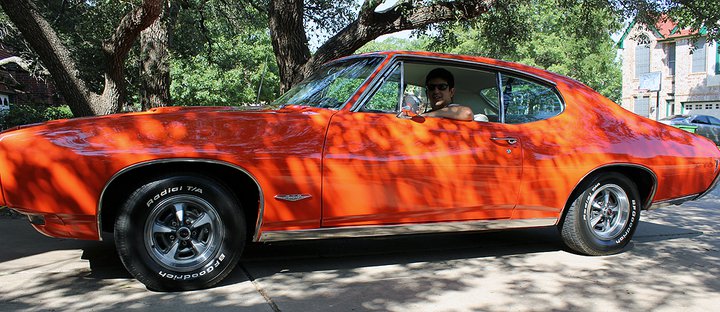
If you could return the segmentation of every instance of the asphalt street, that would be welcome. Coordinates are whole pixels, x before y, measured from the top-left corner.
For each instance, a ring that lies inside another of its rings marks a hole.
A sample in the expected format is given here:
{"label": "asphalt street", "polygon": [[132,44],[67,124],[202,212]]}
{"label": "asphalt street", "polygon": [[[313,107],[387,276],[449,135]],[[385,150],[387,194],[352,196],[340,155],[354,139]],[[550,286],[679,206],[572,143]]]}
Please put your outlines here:
{"label": "asphalt street", "polygon": [[118,259],[111,239],[101,242],[68,240],[48,238],[34,231],[24,218],[3,214],[0,218],[0,236],[2,240],[0,259],[0,311],[97,311],[116,310],[191,311],[478,311],[717,311],[720,304],[720,192],[716,190],[702,200],[645,212],[633,241],[621,254],[599,257],[582,256],[567,251],[554,228],[518,230],[500,232],[428,235],[373,239],[352,239],[251,245],[233,273],[217,287],[201,291],[166,293],[149,291],[127,273]]}

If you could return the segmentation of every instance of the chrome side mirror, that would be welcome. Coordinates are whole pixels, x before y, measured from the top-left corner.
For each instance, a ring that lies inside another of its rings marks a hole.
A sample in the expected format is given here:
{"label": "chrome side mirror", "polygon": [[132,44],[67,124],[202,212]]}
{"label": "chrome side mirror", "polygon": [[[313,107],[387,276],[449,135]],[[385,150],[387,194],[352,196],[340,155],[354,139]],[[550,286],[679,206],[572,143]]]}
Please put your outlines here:
{"label": "chrome side mirror", "polygon": [[403,98],[401,112],[399,116],[415,117],[419,115],[419,106],[421,102],[417,96],[409,94],[406,94]]}

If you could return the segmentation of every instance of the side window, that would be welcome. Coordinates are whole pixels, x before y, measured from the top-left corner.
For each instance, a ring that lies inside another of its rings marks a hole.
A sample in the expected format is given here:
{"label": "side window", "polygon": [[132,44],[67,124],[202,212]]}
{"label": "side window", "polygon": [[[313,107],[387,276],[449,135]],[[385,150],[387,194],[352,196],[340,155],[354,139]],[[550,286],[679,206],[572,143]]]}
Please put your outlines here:
{"label": "side window", "polygon": [[698,116],[691,122],[693,123],[704,124],[708,124],[710,123],[707,117],[703,116]]}
{"label": "side window", "polygon": [[487,109],[481,112],[485,114],[488,118],[488,121],[495,122],[499,122],[499,112],[500,102],[499,95],[500,93],[496,85],[489,88],[482,89],[479,94],[486,105]]}
{"label": "side window", "polygon": [[710,116],[708,116],[708,118],[711,124],[716,125],[720,125],[720,119]]}
{"label": "side window", "polygon": [[563,105],[560,99],[553,89],[524,79],[506,75],[502,75],[502,96],[505,112],[505,123],[515,124],[524,123],[548,119],[561,113],[563,109]]}
{"label": "side window", "polygon": [[367,112],[372,112],[395,113],[399,111],[398,106],[400,101],[401,65],[396,65],[391,74],[385,78],[380,87],[372,96],[372,97],[364,106],[360,111]]}
{"label": "side window", "polygon": [[639,78],[643,74],[650,72],[650,47],[647,45],[638,45],[635,49],[635,78]]}

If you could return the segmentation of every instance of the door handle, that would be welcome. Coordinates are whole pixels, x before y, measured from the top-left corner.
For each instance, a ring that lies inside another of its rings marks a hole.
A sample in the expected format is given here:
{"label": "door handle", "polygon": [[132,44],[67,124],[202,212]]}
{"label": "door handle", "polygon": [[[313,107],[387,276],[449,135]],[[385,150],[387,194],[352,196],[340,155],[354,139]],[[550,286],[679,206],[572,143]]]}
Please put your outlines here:
{"label": "door handle", "polygon": [[513,145],[517,143],[517,139],[512,137],[494,137],[490,139],[494,141],[506,141],[508,144]]}

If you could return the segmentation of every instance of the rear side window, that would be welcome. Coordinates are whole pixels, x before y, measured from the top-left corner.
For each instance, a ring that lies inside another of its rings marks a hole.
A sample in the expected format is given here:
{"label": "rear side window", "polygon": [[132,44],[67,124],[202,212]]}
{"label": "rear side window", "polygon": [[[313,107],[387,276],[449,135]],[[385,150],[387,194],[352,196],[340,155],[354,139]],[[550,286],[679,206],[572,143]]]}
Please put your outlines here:
{"label": "rear side window", "polygon": [[501,74],[502,80],[502,98],[504,106],[505,119],[505,123],[514,124],[525,123],[547,119],[559,115],[563,110],[563,106],[562,102],[554,89],[522,78],[514,77],[509,75]]}
{"label": "rear side window", "polygon": [[716,125],[720,125],[720,120],[712,116],[708,116],[708,118],[711,124]]}
{"label": "rear side window", "polygon": [[692,122],[692,123],[705,124],[710,124],[710,123],[707,117],[703,116],[697,116]]}

